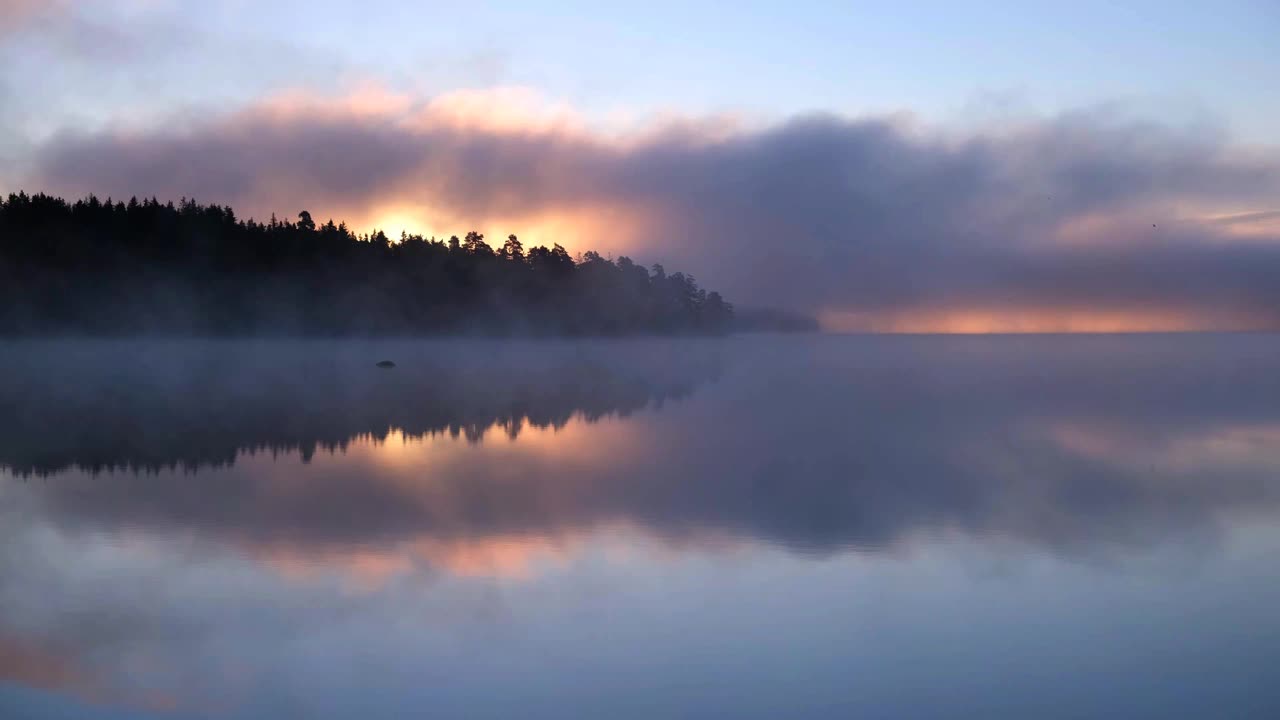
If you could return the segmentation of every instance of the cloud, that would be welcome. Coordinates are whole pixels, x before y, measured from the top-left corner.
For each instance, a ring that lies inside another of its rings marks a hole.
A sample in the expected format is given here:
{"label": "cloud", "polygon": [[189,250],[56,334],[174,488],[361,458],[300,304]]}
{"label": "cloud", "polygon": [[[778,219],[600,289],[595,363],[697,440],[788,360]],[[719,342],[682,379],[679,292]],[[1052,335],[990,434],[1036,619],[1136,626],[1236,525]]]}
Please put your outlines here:
{"label": "cloud", "polygon": [[1214,218],[1213,222],[1226,225],[1235,225],[1280,219],[1280,210],[1271,210],[1269,211],[1264,211],[1240,213]]}
{"label": "cloud", "polygon": [[[170,24],[161,28],[132,14],[138,10],[146,10],[156,3],[139,2],[121,2],[96,7],[92,4],[67,0],[4,0],[0,5],[0,41],[7,37],[24,53],[30,54],[38,48],[44,60],[49,58],[42,53],[50,52],[61,61],[74,60],[105,63],[120,63],[141,57],[152,46],[163,49],[173,47],[168,35],[177,29]],[[56,74],[62,70],[51,63],[45,67],[46,74]]]}
{"label": "cloud", "polygon": [[27,27],[32,24],[57,15],[64,11],[66,7],[66,3],[59,0],[0,0],[0,38]]}
{"label": "cloud", "polygon": [[55,137],[34,151],[29,186],[67,194],[187,196],[233,205],[244,214],[293,213],[304,207],[366,225],[388,217],[413,218],[428,230],[450,233],[477,227],[497,232],[553,225],[577,248],[597,247],[679,265],[741,302],[788,305],[881,324],[959,310],[997,313],[1012,306],[1042,314],[1104,312],[1135,319],[1164,314],[1190,327],[1280,327],[1280,287],[1269,281],[1280,269],[1280,248],[1256,236],[1242,244],[1224,214],[1254,226],[1272,217],[1280,200],[1280,155],[1270,148],[1239,148],[1213,130],[1175,128],[1106,110],[1083,111],[960,136],[898,118],[849,119],[820,113],[761,127],[688,120],[616,133],[593,127],[568,108],[543,103],[527,91],[461,92],[421,101],[374,88],[346,98],[287,95],[227,114],[168,125]]}

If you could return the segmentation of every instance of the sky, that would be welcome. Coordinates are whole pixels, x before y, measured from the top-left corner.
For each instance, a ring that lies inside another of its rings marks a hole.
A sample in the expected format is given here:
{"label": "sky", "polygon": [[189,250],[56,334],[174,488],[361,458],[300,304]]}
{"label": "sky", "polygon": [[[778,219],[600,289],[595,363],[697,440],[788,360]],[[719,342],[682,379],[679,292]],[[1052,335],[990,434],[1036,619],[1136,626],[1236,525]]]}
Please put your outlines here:
{"label": "sky", "polygon": [[831,330],[932,332],[1274,329],[1280,321],[1280,94],[1272,87],[1280,72],[1280,6],[1274,2],[1166,3],[822,2],[470,3],[129,0],[0,0],[0,191],[44,191],[64,195],[188,197],[233,206],[242,217],[291,217],[304,208],[358,228],[450,235],[472,230],[655,262],[690,273],[741,306],[774,306],[814,313]]}

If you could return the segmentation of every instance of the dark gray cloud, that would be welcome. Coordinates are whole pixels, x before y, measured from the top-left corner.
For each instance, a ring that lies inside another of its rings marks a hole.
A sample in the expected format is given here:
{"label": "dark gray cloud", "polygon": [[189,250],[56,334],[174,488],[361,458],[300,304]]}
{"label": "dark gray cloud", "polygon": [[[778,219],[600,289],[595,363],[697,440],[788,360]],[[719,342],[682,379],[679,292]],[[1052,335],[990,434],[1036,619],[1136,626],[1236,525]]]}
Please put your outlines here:
{"label": "dark gray cloud", "polygon": [[274,105],[146,132],[60,135],[36,150],[30,186],[68,194],[187,196],[229,204],[257,216],[309,207],[361,219],[376,204],[428,206],[455,230],[496,221],[519,233],[522,220],[562,212],[580,215],[622,206],[639,220],[615,229],[633,255],[681,265],[740,300],[821,310],[896,311],[1016,305],[1036,309],[1156,311],[1242,319],[1237,324],[1280,325],[1280,250],[1256,237],[1243,244],[1233,235],[1243,224],[1265,224],[1280,204],[1280,157],[1273,150],[1236,148],[1218,133],[1129,120],[1103,111],[1068,114],[994,132],[956,137],[891,120],[809,115],[770,127],[722,132],[676,126],[626,140],[550,125],[459,121],[437,106],[394,112],[336,102]]}

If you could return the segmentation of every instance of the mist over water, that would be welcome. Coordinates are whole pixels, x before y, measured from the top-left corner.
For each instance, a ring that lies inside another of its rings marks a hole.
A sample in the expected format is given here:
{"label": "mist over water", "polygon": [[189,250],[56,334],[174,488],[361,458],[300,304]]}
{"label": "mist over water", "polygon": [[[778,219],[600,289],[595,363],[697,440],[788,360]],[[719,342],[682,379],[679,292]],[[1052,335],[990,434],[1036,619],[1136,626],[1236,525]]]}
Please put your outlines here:
{"label": "mist over water", "polygon": [[1266,334],[1072,337],[744,337],[587,341],[51,341],[0,343],[0,613],[0,717],[596,717],[1271,717],[1280,712],[1280,577],[1274,573],[1280,534],[1280,338]]}

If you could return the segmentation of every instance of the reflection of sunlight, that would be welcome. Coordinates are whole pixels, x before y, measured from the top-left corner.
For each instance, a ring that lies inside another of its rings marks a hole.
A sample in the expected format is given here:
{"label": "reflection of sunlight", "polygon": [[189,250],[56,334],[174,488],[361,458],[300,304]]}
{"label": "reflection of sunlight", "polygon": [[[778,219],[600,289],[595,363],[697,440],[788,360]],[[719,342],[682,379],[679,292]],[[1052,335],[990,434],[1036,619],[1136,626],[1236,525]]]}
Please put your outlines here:
{"label": "reflection of sunlight", "polygon": [[1280,210],[1271,208],[1261,209],[1245,208],[1233,212],[1209,214],[1200,219],[1204,222],[1214,225],[1217,230],[1233,242],[1244,241],[1259,241],[1274,244],[1280,237]]}
{"label": "reflection of sunlight", "polygon": [[[25,686],[57,693],[66,693],[88,703],[141,709],[159,712],[172,712],[179,708],[179,700],[174,694],[151,687],[139,687],[137,683],[142,674],[137,672],[136,663],[126,663],[131,682],[109,682],[104,673],[90,673],[83,662],[72,653],[60,654],[52,651],[42,642],[25,641],[14,637],[0,635],[0,682]],[[126,669],[117,664],[116,670]]]}
{"label": "reflection of sunlight", "polygon": [[[558,528],[553,520],[575,504],[583,487],[618,463],[637,463],[640,450],[635,424],[613,416],[590,422],[576,416],[561,427],[536,427],[523,420],[513,438],[510,423],[495,423],[479,432],[479,442],[445,432],[411,436],[393,429],[384,440],[366,436],[351,443],[344,452],[318,455],[308,467],[298,464],[294,458],[241,457],[237,464],[247,472],[266,475],[262,482],[275,502],[288,502],[316,491],[314,471],[342,482],[370,483],[403,495],[403,501],[420,508],[424,529],[377,544],[311,546],[305,543],[250,543],[246,550],[286,577],[302,580],[336,572],[348,578],[355,587],[375,590],[391,579],[423,568],[447,572],[455,576],[530,579],[541,568],[564,565],[584,544],[584,537],[601,527]],[[475,511],[468,478],[480,478],[546,515],[549,524],[541,534],[491,534],[471,527],[467,516]]]}
{"label": "reflection of sunlight", "polygon": [[634,454],[634,433],[628,424],[616,418],[603,418],[594,422],[575,417],[561,427],[537,427],[525,419],[517,421],[518,434],[514,438],[510,436],[511,425],[496,422],[478,431],[482,440],[479,444],[467,442],[443,432],[412,437],[399,430],[392,430],[383,442],[366,439],[352,444],[338,462],[370,463],[384,470],[417,471],[423,473],[409,477],[392,475],[387,478],[419,485],[432,479],[425,471],[440,469],[447,464],[477,455],[500,456],[521,456],[527,459],[559,459],[580,464],[619,461]]}
{"label": "reflection of sunlight", "polygon": [[374,548],[361,548],[307,549],[303,547],[282,544],[263,547],[251,547],[249,551],[285,578],[297,580],[308,580],[329,572],[339,571],[351,579],[353,585],[365,589],[372,589],[380,586],[391,577],[409,571],[412,565],[408,557],[391,554]]}
{"label": "reflection of sunlight", "polygon": [[460,577],[486,577],[516,579],[530,579],[536,568],[548,564],[565,565],[571,552],[580,542],[578,538],[560,539],[532,535],[482,538],[471,540],[439,540],[428,537],[397,543],[385,548],[363,547],[318,549],[280,544],[250,550],[259,558],[286,578],[305,580],[336,573],[346,578],[354,588],[370,591],[383,587],[388,581],[422,567]]}
{"label": "reflection of sunlight", "polygon": [[412,550],[415,555],[429,559],[433,566],[446,568],[456,576],[486,576],[520,578],[529,578],[536,563],[551,559],[563,565],[571,550],[570,545],[577,544],[577,540],[557,540],[552,538],[536,536],[519,537],[495,537],[466,542],[443,542],[430,539],[422,539],[412,543]]}
{"label": "reflection of sunlight", "polygon": [[31,687],[59,691],[71,690],[85,697],[93,696],[96,692],[84,674],[63,658],[48,652],[35,644],[24,642],[15,638],[0,636],[0,679],[12,683],[18,683]]}
{"label": "reflection of sunlight", "polygon": [[1280,470],[1280,424],[1239,424],[1197,429],[1182,429],[1153,433],[1137,429],[1118,428],[1107,424],[1100,425],[1075,422],[1053,424],[1049,434],[1059,446],[1078,455],[1117,464],[1176,472],[1190,472],[1210,470]]}
{"label": "reflection of sunlight", "polygon": [[712,552],[721,557],[740,553],[745,548],[740,539],[710,531],[676,538],[657,538],[629,523],[620,521],[586,528],[567,529],[554,534],[497,535],[462,539],[440,539],[426,535],[381,546],[315,547],[282,543],[247,547],[247,552],[286,580],[308,582],[336,576],[354,591],[377,592],[396,579],[420,572],[442,572],[456,578],[534,581],[548,571],[564,570],[588,550],[603,553],[612,565],[671,563],[687,557],[691,551]]}

